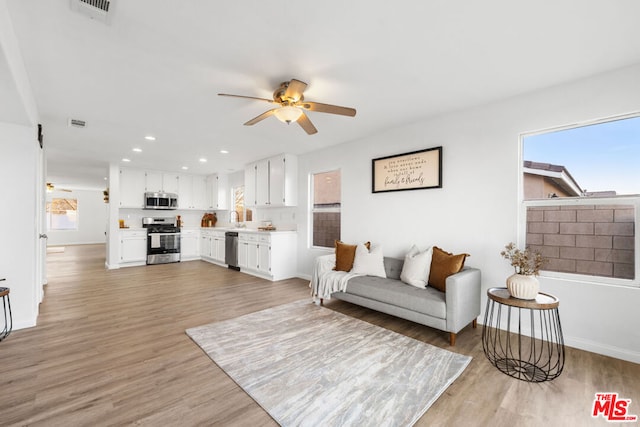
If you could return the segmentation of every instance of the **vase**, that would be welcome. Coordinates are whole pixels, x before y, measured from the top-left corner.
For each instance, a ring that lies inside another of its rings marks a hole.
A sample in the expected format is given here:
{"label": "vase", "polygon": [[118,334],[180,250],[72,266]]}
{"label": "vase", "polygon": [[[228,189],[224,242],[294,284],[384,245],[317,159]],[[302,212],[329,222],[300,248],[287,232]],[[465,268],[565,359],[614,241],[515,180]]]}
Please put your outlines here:
{"label": "vase", "polygon": [[539,283],[537,277],[531,275],[512,274],[514,275],[508,277],[506,281],[508,290],[511,296],[519,299],[530,300],[536,299],[539,289]]}

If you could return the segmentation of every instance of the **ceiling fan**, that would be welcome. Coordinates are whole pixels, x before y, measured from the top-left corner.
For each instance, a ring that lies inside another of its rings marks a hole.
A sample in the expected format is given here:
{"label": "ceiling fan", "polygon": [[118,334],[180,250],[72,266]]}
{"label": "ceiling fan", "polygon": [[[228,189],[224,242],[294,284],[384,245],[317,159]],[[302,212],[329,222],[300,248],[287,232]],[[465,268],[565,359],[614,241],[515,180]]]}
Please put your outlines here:
{"label": "ceiling fan", "polygon": [[304,97],[303,93],[308,84],[296,79],[290,79],[292,80],[281,83],[279,87],[274,91],[272,100],[258,97],[228,94],[219,93],[218,96],[225,96],[243,98],[265,101],[274,104],[278,104],[278,107],[271,109],[248,121],[244,125],[249,126],[253,125],[273,115],[281,121],[287,123],[296,122],[310,135],[317,133],[317,130],[304,111],[313,111],[348,116],[352,117],[356,115],[356,110],[352,108],[314,102],[304,101]]}
{"label": "ceiling fan", "polygon": [[49,182],[47,182],[46,185],[46,191],[50,193],[54,191],[68,192],[72,192],[72,190],[68,189],[60,188],[56,188],[53,183]]}

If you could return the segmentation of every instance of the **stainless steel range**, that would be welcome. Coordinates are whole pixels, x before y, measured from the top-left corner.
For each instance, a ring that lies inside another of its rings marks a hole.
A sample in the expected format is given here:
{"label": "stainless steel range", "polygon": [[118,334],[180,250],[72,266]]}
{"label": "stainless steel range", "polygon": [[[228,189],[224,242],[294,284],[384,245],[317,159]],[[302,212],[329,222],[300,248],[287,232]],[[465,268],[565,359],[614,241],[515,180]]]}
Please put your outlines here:
{"label": "stainless steel range", "polygon": [[175,217],[145,217],[143,220],[143,227],[147,229],[147,264],[160,264],[178,262],[180,261],[180,228]]}

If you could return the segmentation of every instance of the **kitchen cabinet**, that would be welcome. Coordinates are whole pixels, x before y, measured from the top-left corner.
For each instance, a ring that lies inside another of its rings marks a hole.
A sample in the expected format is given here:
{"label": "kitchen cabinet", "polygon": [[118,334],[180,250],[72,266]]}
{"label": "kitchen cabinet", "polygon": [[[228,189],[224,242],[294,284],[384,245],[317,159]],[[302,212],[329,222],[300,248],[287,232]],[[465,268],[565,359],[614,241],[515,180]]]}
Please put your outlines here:
{"label": "kitchen cabinet", "polygon": [[250,234],[244,233],[239,233],[238,238],[238,268],[244,269],[248,268],[248,260],[249,242],[248,238]]}
{"label": "kitchen cabinet", "polygon": [[207,177],[206,182],[207,208],[209,209],[228,210],[231,203],[230,198],[230,190],[228,184],[228,175],[224,174],[212,174]]}
{"label": "kitchen cabinet", "polygon": [[119,206],[125,208],[144,208],[145,176],[145,172],[141,170],[129,169],[123,169],[120,170],[120,181],[119,185],[120,193],[120,201]]}
{"label": "kitchen cabinet", "polygon": [[179,181],[178,174],[172,173],[167,173],[159,171],[145,171],[145,189],[149,192],[161,192],[178,194],[179,190]]}
{"label": "kitchen cabinet", "polygon": [[268,206],[270,203],[270,161],[269,159],[257,162],[255,167],[256,171],[256,206]]}
{"label": "kitchen cabinet", "polygon": [[192,260],[200,258],[200,230],[185,230],[184,227],[181,231],[181,260]]}
{"label": "kitchen cabinet", "polygon": [[271,270],[271,252],[270,235],[259,235],[259,240],[257,250],[258,257],[257,270],[264,274],[270,274]]}
{"label": "kitchen cabinet", "polygon": [[212,254],[212,258],[216,261],[220,263],[225,263],[225,231],[213,231]]}
{"label": "kitchen cabinet", "polygon": [[289,154],[283,154],[274,157],[249,164],[245,169],[245,204],[248,206],[261,206],[270,207],[293,206],[297,206],[297,157]]}
{"label": "kitchen cabinet", "polygon": [[207,180],[206,176],[198,176],[196,175],[192,177],[192,209],[206,210],[208,207],[207,186],[206,181]]}
{"label": "kitchen cabinet", "polygon": [[140,265],[146,263],[147,251],[147,234],[146,230],[120,230],[120,262],[124,264],[131,263],[135,263],[136,265]]}
{"label": "kitchen cabinet", "polygon": [[295,231],[289,232],[239,232],[238,263],[241,271],[271,280],[281,280],[297,276],[297,235]]}
{"label": "kitchen cabinet", "polygon": [[209,230],[202,229],[201,234],[201,246],[200,244],[201,257],[207,261],[214,262],[218,264],[224,264],[225,260],[225,231]]}

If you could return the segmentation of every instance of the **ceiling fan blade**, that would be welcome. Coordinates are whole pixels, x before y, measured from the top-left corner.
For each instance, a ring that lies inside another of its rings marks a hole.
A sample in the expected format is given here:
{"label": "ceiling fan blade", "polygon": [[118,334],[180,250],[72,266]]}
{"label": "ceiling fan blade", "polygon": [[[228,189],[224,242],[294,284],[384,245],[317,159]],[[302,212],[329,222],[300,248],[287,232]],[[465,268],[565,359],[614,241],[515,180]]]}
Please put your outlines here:
{"label": "ceiling fan blade", "polygon": [[220,93],[217,95],[222,96],[233,97],[240,98],[251,99],[269,102],[270,103],[274,103],[274,101],[269,99],[257,97],[247,96],[240,95],[226,94]]}
{"label": "ceiling fan blade", "polygon": [[318,131],[309,119],[307,115],[303,112],[299,118],[298,117],[297,123],[305,130],[307,134],[311,135],[317,133]]}
{"label": "ceiling fan blade", "polygon": [[250,126],[255,124],[273,115],[277,109],[271,109],[250,120],[243,124],[246,126]]}
{"label": "ceiling fan blade", "polygon": [[356,110],[353,108],[339,106],[333,105],[314,102],[306,102],[306,101],[298,104],[297,106],[301,107],[307,110],[340,115],[348,116],[352,117],[356,115]]}
{"label": "ceiling fan blade", "polygon": [[284,94],[284,98],[291,99],[295,102],[299,101],[303,97],[303,93],[307,86],[307,83],[294,79],[292,79],[289,83],[287,88]]}

